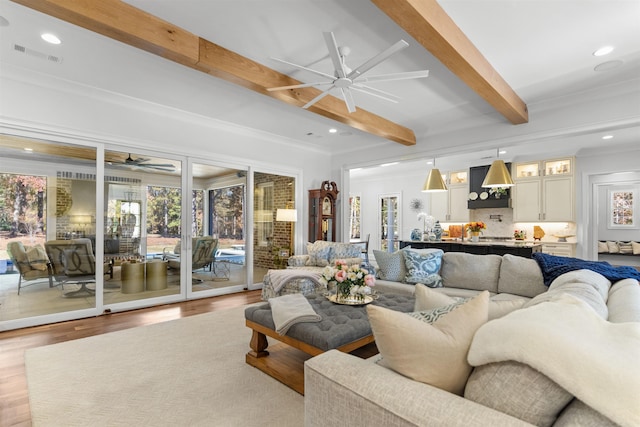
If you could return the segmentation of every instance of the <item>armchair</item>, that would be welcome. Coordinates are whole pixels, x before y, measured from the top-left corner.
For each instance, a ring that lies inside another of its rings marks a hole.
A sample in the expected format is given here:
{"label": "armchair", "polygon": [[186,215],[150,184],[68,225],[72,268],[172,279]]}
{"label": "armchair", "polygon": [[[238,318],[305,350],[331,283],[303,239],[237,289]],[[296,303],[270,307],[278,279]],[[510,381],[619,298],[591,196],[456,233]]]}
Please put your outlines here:
{"label": "armchair", "polygon": [[45,252],[41,246],[25,247],[21,241],[10,241],[7,246],[7,251],[11,260],[16,267],[19,273],[18,292],[19,296],[21,288],[28,285],[23,285],[23,281],[34,281],[34,283],[43,279],[48,279],[49,287],[53,287],[50,263]]}
{"label": "armchair", "polygon": [[[216,239],[211,236],[204,236],[200,237],[194,237],[192,241],[192,271],[198,270],[211,265],[214,261],[214,256],[218,246],[218,239]],[[164,251],[164,257],[168,262],[169,268],[180,269],[180,244],[178,243],[174,249],[173,254],[168,251]]]}
{"label": "armchair", "polygon": [[65,293],[64,297],[78,297],[95,295],[95,290],[87,287],[88,283],[95,283],[95,265],[96,261],[93,253],[91,240],[86,238],[69,240],[53,240],[45,242],[45,249],[51,263],[52,274],[57,282],[62,285],[67,284],[76,284],[81,285],[79,289],[75,291]]}

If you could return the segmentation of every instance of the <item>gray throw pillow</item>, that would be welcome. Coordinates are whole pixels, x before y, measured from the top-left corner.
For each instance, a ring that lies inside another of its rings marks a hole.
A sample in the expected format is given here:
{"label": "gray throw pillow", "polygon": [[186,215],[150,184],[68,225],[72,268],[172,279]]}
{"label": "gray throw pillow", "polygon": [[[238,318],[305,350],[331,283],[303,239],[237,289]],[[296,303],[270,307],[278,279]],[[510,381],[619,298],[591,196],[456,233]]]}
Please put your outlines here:
{"label": "gray throw pillow", "polygon": [[404,262],[404,249],[392,253],[378,250],[373,250],[374,257],[379,268],[378,273],[378,278],[384,280],[400,282],[403,282],[406,274],[406,270]]}
{"label": "gray throw pillow", "polygon": [[512,416],[537,426],[551,426],[565,406],[573,399],[573,395],[541,373],[522,363],[507,361],[508,362],[493,363],[476,367],[470,376],[465,388],[464,397],[468,399]]}

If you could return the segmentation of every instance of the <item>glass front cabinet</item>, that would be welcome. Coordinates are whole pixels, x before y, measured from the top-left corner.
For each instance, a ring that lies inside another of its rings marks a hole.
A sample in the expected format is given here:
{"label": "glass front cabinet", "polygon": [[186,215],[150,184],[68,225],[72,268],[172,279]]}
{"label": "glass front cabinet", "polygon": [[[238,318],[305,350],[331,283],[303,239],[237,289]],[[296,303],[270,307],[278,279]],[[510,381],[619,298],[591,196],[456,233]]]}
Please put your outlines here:
{"label": "glass front cabinet", "polygon": [[528,222],[539,221],[554,222],[575,221],[575,211],[574,178],[573,171],[574,157],[530,162],[517,163],[514,169],[513,178],[516,184],[513,190],[514,222]]}

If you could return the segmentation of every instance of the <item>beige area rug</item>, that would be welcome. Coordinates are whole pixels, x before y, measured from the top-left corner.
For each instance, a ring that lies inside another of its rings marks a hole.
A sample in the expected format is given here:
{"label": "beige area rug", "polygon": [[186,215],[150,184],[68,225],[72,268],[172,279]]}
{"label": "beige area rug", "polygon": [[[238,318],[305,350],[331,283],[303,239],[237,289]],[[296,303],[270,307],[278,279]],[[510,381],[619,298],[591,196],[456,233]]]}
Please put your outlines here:
{"label": "beige area rug", "polygon": [[249,349],[250,331],[244,324],[244,306],[161,323],[28,350],[25,357],[33,426],[244,426],[251,425],[274,426],[302,426],[304,417],[303,397],[262,372],[245,363],[245,354]]}

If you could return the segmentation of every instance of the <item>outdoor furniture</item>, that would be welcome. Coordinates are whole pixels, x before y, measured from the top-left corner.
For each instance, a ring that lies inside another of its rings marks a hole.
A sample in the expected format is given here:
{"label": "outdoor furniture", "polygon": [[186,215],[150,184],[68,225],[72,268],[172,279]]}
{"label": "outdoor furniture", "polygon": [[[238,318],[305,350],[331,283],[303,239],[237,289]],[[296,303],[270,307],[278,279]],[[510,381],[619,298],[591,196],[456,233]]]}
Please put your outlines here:
{"label": "outdoor furniture", "polygon": [[50,263],[42,246],[25,247],[21,241],[10,241],[7,246],[7,251],[12,262],[16,267],[19,273],[18,292],[19,296],[21,287],[28,286],[21,283],[24,281],[40,281],[43,279],[48,279],[49,287],[53,287]]}
{"label": "outdoor furniture", "polygon": [[121,293],[126,294],[139,293],[145,291],[145,263],[135,262],[123,262],[121,265]]}
{"label": "outdoor furniture", "polygon": [[79,238],[81,239],[63,240],[53,240],[45,242],[45,247],[46,253],[51,263],[52,274],[58,284],[76,284],[81,285],[79,289],[75,291],[65,293],[64,297],[76,297],[91,296],[95,295],[95,290],[87,287],[88,283],[95,283],[95,259],[92,248],[91,240],[87,238]]}
{"label": "outdoor furniture", "polygon": [[[192,244],[192,271],[211,266],[214,260],[214,255],[218,245],[218,239],[216,239],[211,236],[193,237]],[[172,253],[166,250],[164,252],[164,258],[168,263],[169,268],[180,269],[181,264],[180,253],[180,243],[177,243]]]}

